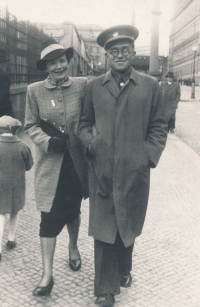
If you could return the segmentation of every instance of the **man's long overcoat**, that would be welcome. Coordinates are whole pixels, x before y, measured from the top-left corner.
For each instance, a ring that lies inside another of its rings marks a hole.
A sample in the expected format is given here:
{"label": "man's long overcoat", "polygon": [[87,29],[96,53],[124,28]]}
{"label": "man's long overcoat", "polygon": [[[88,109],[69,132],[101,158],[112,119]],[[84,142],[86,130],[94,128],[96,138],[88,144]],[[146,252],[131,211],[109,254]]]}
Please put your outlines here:
{"label": "man's long overcoat", "polygon": [[47,79],[43,81],[34,83],[28,86],[27,95],[25,130],[35,144],[36,154],[35,177],[35,194],[37,207],[39,211],[50,212],[56,192],[62,161],[63,161],[64,153],[52,153],[48,151],[49,141],[50,137],[40,128],[40,123],[42,119],[47,119],[54,123],[56,127],[60,128],[66,132],[69,136],[69,142],[68,147],[77,172],[79,176],[82,187],[84,197],[88,198],[88,178],[87,165],[81,144],[77,136],[79,120],[82,108],[82,98],[85,88],[87,82],[87,78],[70,78],[60,86],[52,85]]}
{"label": "man's long overcoat", "polygon": [[176,111],[178,103],[180,99],[180,85],[175,82],[173,82],[170,84],[166,81],[161,84],[162,98],[165,105],[165,112],[166,120],[169,121]]}
{"label": "man's long overcoat", "polygon": [[[158,162],[165,145],[167,134],[167,129],[166,122],[164,118],[164,110],[161,102],[159,86],[157,80],[149,76],[140,74],[133,69],[131,75],[122,90],[120,91],[110,71],[104,75],[91,80],[88,85],[84,97],[84,106],[79,126],[79,136],[85,149],[89,165],[90,216],[89,225],[89,234],[98,240],[113,244],[115,240],[117,230],[119,230],[122,239],[126,247],[132,244],[135,237],[141,234],[146,212],[149,192],[150,172],[150,163],[154,168]],[[96,135],[92,134],[93,128],[95,124],[96,131]],[[90,144],[90,153],[88,156],[88,145]]]}

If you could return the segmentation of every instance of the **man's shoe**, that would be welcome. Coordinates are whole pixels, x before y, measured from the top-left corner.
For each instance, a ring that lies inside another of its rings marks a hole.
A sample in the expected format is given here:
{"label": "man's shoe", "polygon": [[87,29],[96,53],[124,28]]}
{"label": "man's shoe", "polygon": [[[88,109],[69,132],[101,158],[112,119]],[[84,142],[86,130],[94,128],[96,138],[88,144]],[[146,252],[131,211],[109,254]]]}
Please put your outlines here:
{"label": "man's shoe", "polygon": [[99,296],[96,298],[95,303],[96,304],[100,306],[113,306],[113,305],[115,302],[115,298],[113,294],[104,294],[106,295]]}
{"label": "man's shoe", "polygon": [[10,250],[15,248],[16,246],[16,242],[14,241],[7,241],[6,248]]}
{"label": "man's shoe", "polygon": [[174,129],[170,128],[170,133],[174,134],[172,133],[174,133]]}
{"label": "man's shoe", "polygon": [[125,287],[126,288],[131,287],[132,282],[132,278],[131,274],[130,274],[126,276],[122,276],[120,279],[120,285],[121,287]]}

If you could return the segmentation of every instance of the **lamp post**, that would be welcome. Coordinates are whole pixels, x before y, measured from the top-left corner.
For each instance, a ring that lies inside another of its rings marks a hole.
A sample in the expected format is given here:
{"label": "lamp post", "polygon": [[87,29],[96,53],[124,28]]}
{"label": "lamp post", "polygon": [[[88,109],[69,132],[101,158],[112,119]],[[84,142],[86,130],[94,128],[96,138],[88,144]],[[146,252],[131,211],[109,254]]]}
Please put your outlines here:
{"label": "lamp post", "polygon": [[191,93],[191,98],[194,99],[195,97],[195,63],[196,55],[198,48],[197,46],[193,46],[192,49],[192,50],[194,54],[193,70],[192,82]]}

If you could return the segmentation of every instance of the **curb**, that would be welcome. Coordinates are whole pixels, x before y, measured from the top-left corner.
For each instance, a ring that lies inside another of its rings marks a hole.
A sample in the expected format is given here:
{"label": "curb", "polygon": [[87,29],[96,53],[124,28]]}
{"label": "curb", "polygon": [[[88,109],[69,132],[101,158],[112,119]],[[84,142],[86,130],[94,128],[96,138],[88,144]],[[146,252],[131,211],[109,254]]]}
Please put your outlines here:
{"label": "curb", "polygon": [[185,100],[181,99],[180,102],[199,102],[200,100],[191,99]]}

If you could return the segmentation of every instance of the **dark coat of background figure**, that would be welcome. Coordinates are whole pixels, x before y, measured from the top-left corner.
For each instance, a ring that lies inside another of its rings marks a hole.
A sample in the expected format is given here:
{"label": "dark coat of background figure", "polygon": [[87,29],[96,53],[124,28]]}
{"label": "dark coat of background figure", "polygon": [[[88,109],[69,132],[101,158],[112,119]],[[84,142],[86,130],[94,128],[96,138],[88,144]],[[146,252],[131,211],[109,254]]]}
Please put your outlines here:
{"label": "dark coat of background figure", "polygon": [[4,115],[12,116],[12,117],[14,116],[12,110],[11,102],[10,97],[10,78],[8,73],[2,72],[0,70],[0,117]]}
{"label": "dark coat of background figure", "polygon": [[170,84],[169,85],[167,81],[165,81],[161,83],[161,86],[162,98],[165,105],[165,114],[167,122],[169,122],[172,117],[175,117],[175,113],[178,105],[178,103],[180,100],[181,93],[180,92],[180,88],[179,84],[174,81]]}

